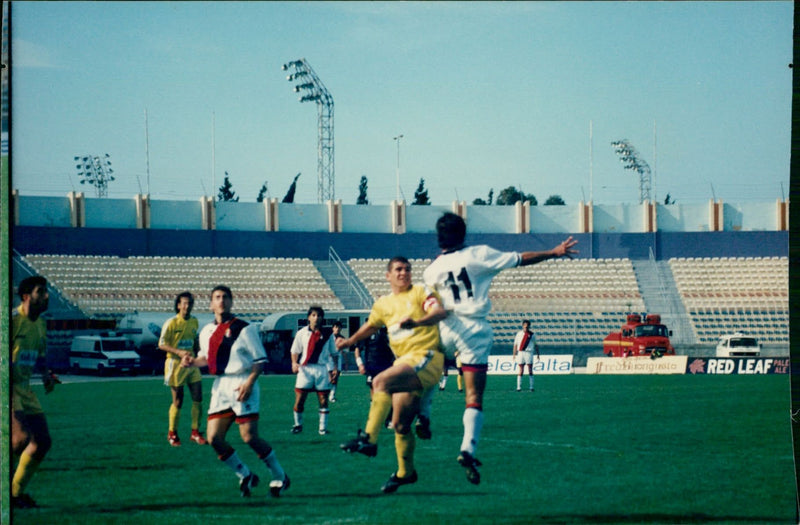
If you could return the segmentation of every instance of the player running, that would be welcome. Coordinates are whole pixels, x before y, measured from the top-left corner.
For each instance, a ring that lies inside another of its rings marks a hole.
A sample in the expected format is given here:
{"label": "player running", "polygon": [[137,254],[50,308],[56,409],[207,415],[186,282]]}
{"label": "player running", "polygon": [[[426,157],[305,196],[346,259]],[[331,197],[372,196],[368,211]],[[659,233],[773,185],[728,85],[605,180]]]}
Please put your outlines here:
{"label": "player running", "polygon": [[463,415],[464,432],[459,455],[457,459],[458,463],[465,468],[468,481],[474,484],[480,484],[480,475],[477,469],[482,463],[474,456],[484,421],[482,409],[489,357],[493,336],[492,328],[486,317],[492,308],[488,293],[493,277],[503,269],[535,264],[548,259],[565,256],[570,257],[578,251],[571,249],[577,242],[571,236],[550,251],[502,252],[485,245],[465,246],[466,224],[461,217],[452,213],[445,213],[436,223],[437,238],[441,253],[423,272],[423,280],[426,286],[436,291],[440,296],[448,316],[439,324],[441,341],[447,355],[452,357],[457,350],[461,360],[464,379],[466,408]]}
{"label": "player running", "polygon": [[211,293],[211,309],[215,316],[215,321],[203,327],[199,335],[200,352],[196,358],[186,354],[182,359],[182,366],[208,366],[210,374],[217,376],[213,384],[207,426],[208,440],[222,462],[232,469],[240,481],[239,485],[242,497],[249,497],[252,488],[258,485],[259,479],[239,457],[235,450],[226,440],[226,434],[234,421],[238,424],[242,441],[252,449],[270,470],[273,478],[270,484],[270,491],[273,497],[277,497],[290,486],[290,479],[281,466],[271,445],[258,434],[260,398],[257,380],[267,359],[266,353],[260,339],[257,327],[235,317],[231,312],[233,300],[231,291],[227,286],[215,286]]}

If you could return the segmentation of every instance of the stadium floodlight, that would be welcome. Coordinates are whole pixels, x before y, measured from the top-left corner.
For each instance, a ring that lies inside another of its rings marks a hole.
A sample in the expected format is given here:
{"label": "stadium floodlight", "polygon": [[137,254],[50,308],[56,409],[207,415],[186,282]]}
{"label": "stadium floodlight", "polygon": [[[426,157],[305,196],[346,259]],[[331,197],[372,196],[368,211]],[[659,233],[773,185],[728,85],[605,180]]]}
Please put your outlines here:
{"label": "stadium floodlight", "polygon": [[624,165],[624,169],[630,169],[639,173],[640,204],[650,200],[651,180],[651,170],[647,162],[640,158],[639,154],[633,145],[626,139],[623,139],[610,143]]}
{"label": "stadium floodlight", "polygon": [[107,153],[102,156],[93,155],[79,156],[75,156],[74,160],[78,162],[76,166],[80,180],[80,184],[88,184],[94,186],[98,197],[102,198],[107,196],[108,186],[109,182],[114,181],[114,171],[111,167],[110,155]]}
{"label": "stadium floodlight", "polygon": [[294,92],[303,94],[297,99],[301,102],[315,102],[318,109],[318,199],[319,203],[334,199],[335,195],[334,144],[334,128],[333,124],[334,108],[334,100],[322,82],[304,58],[288,62],[282,66],[282,70],[291,72],[287,77],[287,81],[303,80],[300,84],[294,85]]}

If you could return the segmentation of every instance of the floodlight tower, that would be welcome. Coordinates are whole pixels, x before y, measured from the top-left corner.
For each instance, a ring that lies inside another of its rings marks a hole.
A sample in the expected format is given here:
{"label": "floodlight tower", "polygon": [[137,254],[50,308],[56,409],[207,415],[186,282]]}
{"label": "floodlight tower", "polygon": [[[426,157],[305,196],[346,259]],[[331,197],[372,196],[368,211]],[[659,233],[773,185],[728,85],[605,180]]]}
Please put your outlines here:
{"label": "floodlight tower", "polygon": [[110,156],[107,152],[104,156],[75,156],[74,160],[78,162],[76,166],[81,185],[87,183],[94,186],[98,197],[102,198],[107,196],[108,182],[115,180],[111,166]]}
{"label": "floodlight tower", "polygon": [[640,158],[638,152],[630,143],[627,139],[623,139],[610,143],[619,156],[624,165],[624,169],[631,169],[639,173],[640,204],[650,200],[651,180],[651,170],[647,162]]}
{"label": "floodlight tower", "polygon": [[302,95],[298,98],[300,102],[315,102],[318,110],[318,199],[319,203],[334,199],[335,195],[334,144],[334,100],[322,82],[304,58],[286,63],[281,68],[285,71],[292,69],[291,73],[287,76],[287,80],[291,82],[298,81],[293,90]]}

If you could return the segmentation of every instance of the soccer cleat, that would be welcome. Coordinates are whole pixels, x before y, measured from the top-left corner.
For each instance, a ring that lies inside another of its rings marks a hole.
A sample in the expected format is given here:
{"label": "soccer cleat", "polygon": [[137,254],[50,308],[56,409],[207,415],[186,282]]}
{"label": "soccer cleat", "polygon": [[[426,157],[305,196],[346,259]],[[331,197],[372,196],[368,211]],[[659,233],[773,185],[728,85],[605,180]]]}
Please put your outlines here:
{"label": "soccer cleat", "polygon": [[375,457],[377,454],[377,444],[373,444],[369,442],[369,435],[361,430],[359,429],[357,437],[347,442],[340,445],[343,451],[351,453],[358,452],[369,457]]}
{"label": "soccer cleat", "polygon": [[320,434],[318,435],[328,435],[330,432],[326,429],[319,429],[318,433]]}
{"label": "soccer cleat", "polygon": [[431,439],[432,433],[430,427],[430,420],[427,416],[419,415],[415,424],[415,433],[420,439],[427,440]]}
{"label": "soccer cleat", "polygon": [[250,473],[249,475],[241,479],[239,484],[240,492],[242,497],[250,497],[251,493],[251,489],[255,487],[259,484],[260,480],[256,474]]}
{"label": "soccer cleat", "polygon": [[290,487],[290,479],[288,475],[284,473],[284,480],[272,480],[270,483],[270,492],[273,497],[278,498],[285,491]]}
{"label": "soccer cleat", "polygon": [[413,471],[410,475],[403,478],[398,477],[395,472],[392,474],[387,482],[381,488],[382,492],[387,493],[392,493],[397,491],[400,486],[415,483],[418,479],[417,472]]}
{"label": "soccer cleat", "polygon": [[303,428],[303,426],[301,425],[294,425],[291,430],[291,433],[296,434],[298,434],[302,432]]}
{"label": "soccer cleat", "polygon": [[477,469],[478,466],[481,466],[481,462],[466,451],[461,451],[460,455],[458,456],[457,461],[461,466],[465,468],[467,480],[471,483],[476,485],[480,483],[480,474]]}
{"label": "soccer cleat", "polygon": [[198,430],[192,430],[190,438],[190,440],[198,444],[199,445],[206,445],[209,443],[208,442]]}
{"label": "soccer cleat", "polygon": [[168,431],[168,441],[170,445],[174,447],[181,446],[181,442],[176,432],[172,431]]}
{"label": "soccer cleat", "polygon": [[521,392],[521,388],[518,387],[516,390],[517,392]]}
{"label": "soccer cleat", "polygon": [[13,508],[21,509],[28,508],[37,508],[38,506],[36,502],[27,494],[24,493],[17,496],[11,496],[11,504]]}

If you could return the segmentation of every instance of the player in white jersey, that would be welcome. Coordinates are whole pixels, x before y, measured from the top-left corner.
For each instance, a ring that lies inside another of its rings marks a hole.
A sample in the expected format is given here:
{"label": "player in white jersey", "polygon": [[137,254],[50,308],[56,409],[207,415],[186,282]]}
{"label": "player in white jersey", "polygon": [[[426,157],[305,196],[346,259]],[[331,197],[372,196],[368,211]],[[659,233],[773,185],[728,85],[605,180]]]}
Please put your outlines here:
{"label": "player in white jersey", "polygon": [[517,377],[517,382],[516,391],[521,391],[521,382],[525,367],[527,364],[529,375],[529,391],[534,392],[534,380],[533,369],[534,353],[537,361],[540,359],[539,348],[534,334],[530,329],[530,321],[523,319],[522,326],[522,330],[516,333],[513,345],[512,356],[515,363],[519,365],[519,373]]}
{"label": "player in white jersey", "polygon": [[465,389],[466,407],[463,417],[464,433],[457,462],[466,469],[467,479],[474,484],[480,483],[480,474],[476,468],[482,464],[474,457],[483,423],[482,401],[485,388],[489,354],[492,346],[493,331],[486,317],[492,308],[488,293],[493,277],[503,269],[534,264],[548,259],[565,256],[570,257],[578,251],[572,249],[577,242],[570,237],[549,251],[503,252],[485,245],[465,246],[466,224],[460,216],[446,212],[436,223],[437,238],[441,253],[423,273],[424,284],[438,292],[448,316],[439,323],[441,341],[447,355],[452,358],[458,350],[462,365]]}
{"label": "player in white jersey", "polygon": [[319,306],[311,306],[307,313],[308,324],[297,332],[290,352],[293,373],[297,374],[295,385],[295,402],[293,407],[294,425],[291,431],[295,434],[302,432],[304,407],[307,396],[311,392],[316,392],[319,405],[319,435],[328,435],[327,425],[329,413],[328,398],[332,388],[332,381],[338,372],[334,359],[339,353],[335,346],[332,331],[323,330],[324,312],[323,308]]}
{"label": "player in white jersey", "polygon": [[182,366],[208,366],[210,374],[217,376],[213,384],[207,426],[208,440],[222,462],[234,471],[238,478],[242,497],[249,497],[252,488],[258,485],[259,479],[239,457],[235,450],[226,440],[226,434],[234,421],[238,424],[242,441],[248,445],[269,468],[273,478],[270,484],[270,491],[273,497],[277,497],[290,486],[290,479],[281,466],[271,445],[258,435],[259,403],[259,392],[257,380],[267,359],[266,353],[260,339],[257,327],[235,317],[231,312],[233,301],[231,290],[227,287],[219,285],[213,289],[211,295],[211,309],[215,316],[215,321],[204,326],[199,335],[199,352],[197,358],[189,354],[182,356]]}

